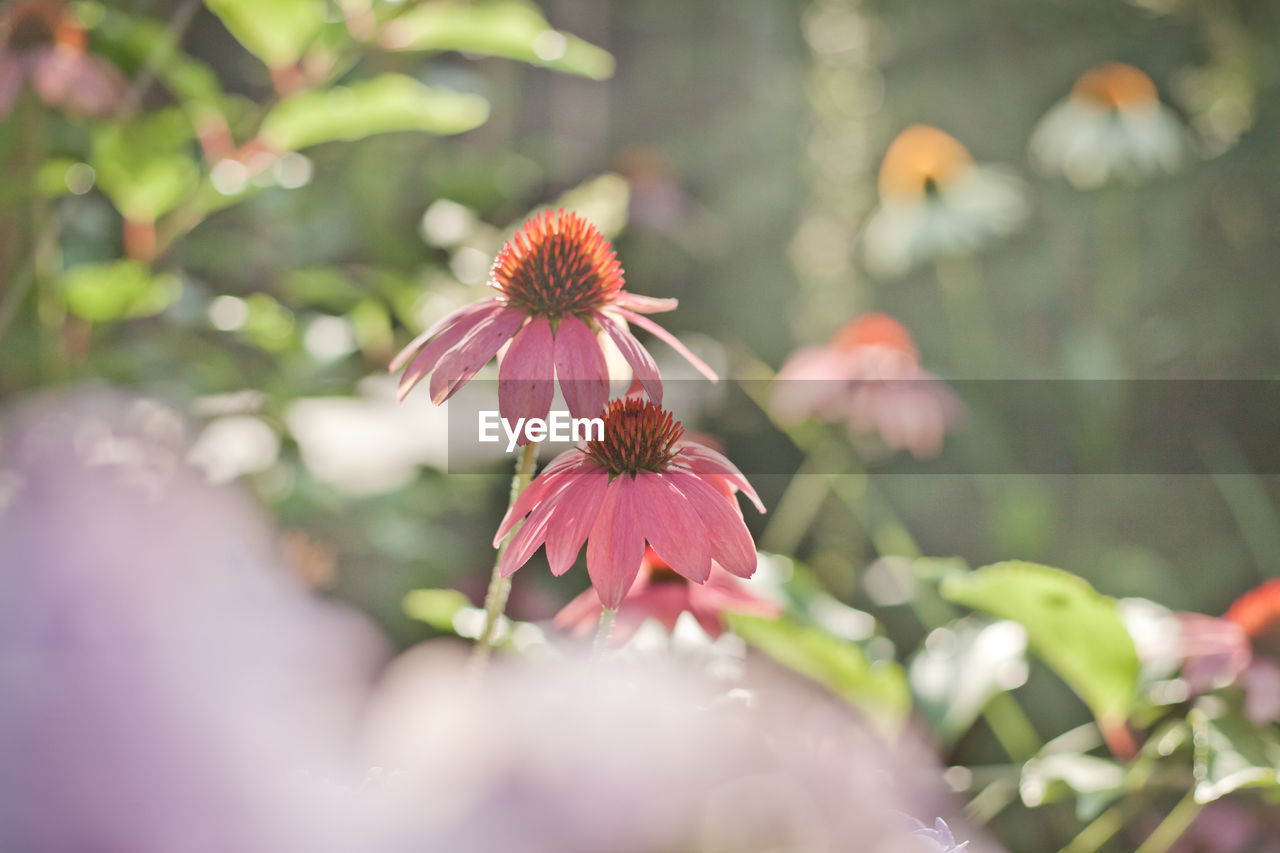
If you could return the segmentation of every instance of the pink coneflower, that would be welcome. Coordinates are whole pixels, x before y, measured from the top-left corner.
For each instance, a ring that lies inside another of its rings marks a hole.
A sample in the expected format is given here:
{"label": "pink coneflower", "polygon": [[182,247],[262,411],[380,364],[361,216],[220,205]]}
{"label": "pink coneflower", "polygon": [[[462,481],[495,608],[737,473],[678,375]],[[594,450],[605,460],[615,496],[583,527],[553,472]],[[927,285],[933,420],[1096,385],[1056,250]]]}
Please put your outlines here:
{"label": "pink coneflower", "polygon": [[[742,581],[715,566],[705,584],[695,584],[678,574],[650,547],[646,551],[638,575],[620,606],[610,637],[612,643],[620,644],[628,640],[646,619],[654,619],[669,631],[673,630],[680,615],[688,611],[711,638],[719,637],[726,628],[725,613],[740,613],[770,617],[779,615],[781,609],[774,603],[758,597]],[[554,625],[580,638],[589,636],[596,628],[603,606],[593,590],[587,590],[567,604],[555,617]]]}
{"label": "pink coneflower", "polygon": [[1238,597],[1222,619],[1194,613],[1179,614],[1182,641],[1183,675],[1194,693],[1234,683],[1242,686],[1245,692],[1244,711],[1255,723],[1262,724],[1280,718],[1280,579],[1272,579]]}
{"label": "pink coneflower", "polygon": [[610,244],[593,225],[577,213],[548,210],[530,220],[506,243],[493,263],[489,284],[499,292],[446,316],[412,341],[389,366],[392,371],[409,362],[399,387],[400,399],[429,374],[431,401],[442,404],[477,373],[510,340],[510,346],[502,358],[499,373],[499,407],[503,418],[545,418],[554,394],[553,378],[557,376],[570,412],[574,417],[598,417],[608,399],[609,376],[599,336],[606,333],[619,348],[652,401],[661,404],[663,386],[654,360],[627,327],[629,322],[666,341],[707,377],[715,381],[715,373],[667,331],[643,315],[675,309],[677,300],[643,297],[624,290],[623,271]]}
{"label": "pink coneflower", "polygon": [[918,354],[909,332],[893,318],[878,312],[859,316],[841,328],[825,346],[800,348],[786,361],[775,380],[771,408],[781,423],[797,423],[811,416],[831,423],[844,422],[855,435],[876,435],[889,450],[906,449],[920,459],[935,456],[941,449],[944,435],[956,426],[962,414],[962,405],[940,380],[920,367]]}
{"label": "pink coneflower", "polygon": [[764,508],[753,488],[731,462],[711,448],[683,438],[683,427],[668,411],[636,395],[612,401],[604,411],[604,438],[564,452],[549,464],[511,507],[495,535],[495,548],[525,515],[529,516],[510,542],[499,567],[504,578],[522,566],[544,542],[552,573],[558,576],[568,570],[586,541],[588,575],[604,608],[617,609],[637,579],[647,542],[674,571],[698,585],[707,582],[715,565],[743,578],[753,575],[758,556],[733,494],[740,489],[762,513]]}
{"label": "pink coneflower", "polygon": [[62,3],[57,0],[19,0],[8,5],[0,14],[0,118],[8,114],[24,81],[29,81],[38,96],[47,104],[70,113],[101,117],[113,110],[126,89],[126,82],[118,70],[104,59],[86,51],[86,33]]}

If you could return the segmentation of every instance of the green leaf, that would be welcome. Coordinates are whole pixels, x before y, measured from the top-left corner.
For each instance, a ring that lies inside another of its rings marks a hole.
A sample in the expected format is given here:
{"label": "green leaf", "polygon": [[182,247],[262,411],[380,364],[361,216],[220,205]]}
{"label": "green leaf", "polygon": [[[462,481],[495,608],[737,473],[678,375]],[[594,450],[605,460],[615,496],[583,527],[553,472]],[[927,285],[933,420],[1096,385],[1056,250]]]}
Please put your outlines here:
{"label": "green leaf", "polygon": [[887,728],[897,730],[910,710],[910,694],[901,668],[893,662],[870,662],[859,645],[838,639],[817,628],[799,623],[787,617],[774,619],[733,614],[728,617],[731,629],[749,644],[784,666],[821,684],[856,707],[866,712]]}
{"label": "green leaf", "polygon": [[189,120],[179,110],[167,109],[144,114],[126,123],[102,126],[94,133],[92,162],[97,174],[97,184],[127,219],[138,221],[153,221],[173,207],[198,184],[199,170],[191,155],[192,131]]}
{"label": "green leaf", "polygon": [[1089,755],[1073,753],[1049,754],[1029,760],[1023,767],[1019,787],[1024,804],[1032,808],[1070,796],[1076,798],[1076,818],[1082,822],[1090,821],[1126,792],[1126,771],[1113,761]]}
{"label": "green leaf", "polygon": [[277,105],[264,120],[261,133],[263,138],[280,150],[294,150],[334,140],[354,140],[380,133],[415,130],[438,134],[454,134],[470,130],[484,123],[488,116],[488,103],[481,96],[427,86],[407,76],[387,74],[379,77],[326,91],[310,91],[291,96]]}
{"label": "green leaf", "polygon": [[205,0],[206,5],[241,44],[269,67],[275,68],[295,63],[314,38],[324,22],[324,4],[318,0]]}
{"label": "green leaf", "polygon": [[1197,802],[1208,803],[1241,788],[1280,788],[1280,741],[1274,727],[1258,728],[1237,711],[1229,710],[1226,704],[1215,697],[1204,697],[1191,711],[1188,716],[1194,734],[1196,787],[1195,798]]}
{"label": "green leaf", "polygon": [[485,2],[460,2],[456,0],[422,3],[389,23],[382,33],[381,41],[385,47],[395,50],[457,51],[512,59],[601,80],[612,76],[615,66],[614,58],[608,52],[572,35],[552,29],[538,8],[525,0],[489,0]]}
{"label": "green leaf", "polygon": [[1085,580],[1064,571],[1026,562],[1007,562],[988,566],[968,574],[947,576],[939,587],[942,596],[952,601],[1021,624],[1026,629],[1030,648],[1079,695],[1102,724],[1115,724],[1126,719],[1136,700],[1139,664],[1133,642],[1121,619],[1116,601],[1095,591]]}
{"label": "green leaf", "polygon": [[451,633],[455,632],[453,620],[458,611],[471,606],[470,602],[464,594],[456,590],[448,589],[416,589],[406,594],[402,602],[402,608],[406,615],[413,619],[424,622],[438,630]]}
{"label": "green leaf", "polygon": [[63,273],[60,283],[70,311],[80,317],[95,322],[104,322],[156,314],[178,298],[181,288],[179,279],[171,274],[153,275],[144,263],[128,260],[74,266]]}

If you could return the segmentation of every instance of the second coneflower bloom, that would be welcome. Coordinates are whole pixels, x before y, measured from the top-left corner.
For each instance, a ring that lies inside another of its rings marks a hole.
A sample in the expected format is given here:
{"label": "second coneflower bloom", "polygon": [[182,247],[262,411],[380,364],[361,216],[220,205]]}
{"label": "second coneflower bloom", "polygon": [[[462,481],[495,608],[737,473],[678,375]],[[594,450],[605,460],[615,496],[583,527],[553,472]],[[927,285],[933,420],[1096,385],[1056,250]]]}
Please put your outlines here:
{"label": "second coneflower bloom", "polygon": [[561,575],[571,567],[584,543],[587,547],[587,570],[601,604],[608,609],[618,609],[637,578],[647,543],[673,571],[695,583],[706,583],[716,565],[739,577],[750,577],[756,569],[757,554],[734,495],[739,490],[763,512],[763,504],[739,470],[720,453],[684,437],[683,427],[665,410],[637,395],[612,401],[605,410],[603,438],[562,453],[552,461],[512,505],[494,537],[495,547],[524,519],[501,559],[500,572],[507,577],[522,566],[544,543],[552,574]]}
{"label": "second coneflower bloom", "polygon": [[1188,140],[1184,126],[1177,116],[1159,100],[1156,86],[1144,72],[1126,63],[1108,62],[1089,70],[1076,81],[1069,95],[1053,107],[1041,119],[1031,137],[1030,152],[1034,164],[1044,173],[1061,175],[1078,188],[1096,188],[1113,179],[1136,182],[1162,172],[1175,172],[1184,162]]}
{"label": "second coneflower bloom", "polygon": [[[655,620],[669,632],[673,631],[681,614],[689,612],[709,637],[716,638],[726,629],[726,614],[735,613],[775,618],[782,611],[779,606],[755,593],[747,583],[714,565],[706,583],[696,584],[677,573],[649,547],[641,564],[641,569],[618,610],[617,619],[610,636],[611,643],[622,644],[629,640],[646,620]],[[597,627],[603,606],[595,593],[588,589],[565,606],[555,617],[554,625],[580,638],[589,636]]]}
{"label": "second coneflower bloom", "polygon": [[8,114],[24,82],[29,82],[42,102],[70,113],[100,117],[109,114],[116,106],[126,89],[125,78],[112,64],[86,50],[87,35],[68,8],[58,0],[17,0],[0,9],[0,118]]}
{"label": "second coneflower bloom", "polygon": [[438,405],[448,399],[509,343],[499,368],[499,409],[504,419],[545,418],[551,406],[556,378],[573,417],[598,417],[608,399],[610,379],[601,340],[607,336],[617,346],[651,399],[661,404],[662,386],[657,364],[628,328],[631,323],[667,342],[710,379],[716,379],[714,372],[646,314],[674,310],[677,300],[643,297],[624,290],[623,271],[609,242],[589,221],[574,212],[547,211],[527,222],[504,246],[494,261],[489,282],[497,293],[450,314],[418,336],[389,365],[393,371],[408,363],[398,389],[401,398],[428,376],[431,400]]}
{"label": "second coneflower bloom", "polygon": [[890,145],[881,164],[878,181],[880,205],[868,223],[864,234],[865,258],[869,271],[883,277],[900,276],[916,265],[940,256],[971,253],[993,238],[1011,233],[1025,220],[1028,210],[1023,183],[1018,178],[1001,170],[976,164],[967,149],[955,137],[927,124],[907,127]]}

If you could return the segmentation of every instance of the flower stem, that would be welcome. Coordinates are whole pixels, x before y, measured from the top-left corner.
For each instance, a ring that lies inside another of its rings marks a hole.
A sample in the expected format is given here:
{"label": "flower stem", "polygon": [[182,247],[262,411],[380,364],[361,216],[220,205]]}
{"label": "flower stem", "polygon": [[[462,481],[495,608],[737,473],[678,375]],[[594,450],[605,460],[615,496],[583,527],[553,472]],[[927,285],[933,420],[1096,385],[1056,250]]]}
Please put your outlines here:
{"label": "flower stem", "polygon": [[[499,545],[485,600],[485,623],[472,653],[472,663],[478,673],[483,671],[492,648],[499,622],[505,610],[511,587],[511,580],[501,576],[499,569],[504,553],[521,525],[517,525]],[[511,487],[508,507],[513,506],[532,479],[537,453],[538,442],[531,442],[523,448],[518,460]]]}
{"label": "flower stem", "polygon": [[1185,832],[1198,815],[1203,805],[1195,800],[1193,787],[1147,838],[1135,853],[1165,853]]}
{"label": "flower stem", "polygon": [[616,613],[616,609],[602,608],[597,630],[593,646],[592,658],[602,655],[607,646],[612,630]]}
{"label": "flower stem", "polygon": [[996,340],[985,301],[980,273],[971,259],[961,256],[939,258],[935,264],[935,275],[945,303],[951,328],[953,369],[962,378],[993,378],[999,375],[998,351],[995,345]]}

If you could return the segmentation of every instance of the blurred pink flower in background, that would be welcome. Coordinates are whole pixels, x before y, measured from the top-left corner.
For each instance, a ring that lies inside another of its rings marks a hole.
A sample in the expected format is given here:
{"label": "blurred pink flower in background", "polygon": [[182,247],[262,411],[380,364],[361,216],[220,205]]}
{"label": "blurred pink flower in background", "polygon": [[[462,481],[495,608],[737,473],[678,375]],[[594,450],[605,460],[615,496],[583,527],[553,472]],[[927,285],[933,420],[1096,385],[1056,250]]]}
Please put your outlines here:
{"label": "blurred pink flower in background", "polygon": [[1193,692],[1201,692],[1237,683],[1245,689],[1244,712],[1255,724],[1262,725],[1280,718],[1280,579],[1272,579],[1239,597],[1222,618],[1193,613],[1178,613],[1181,637],[1182,674]]}
{"label": "blurred pink flower in background", "polygon": [[715,373],[666,330],[642,315],[673,310],[677,300],[645,297],[624,291],[623,271],[609,242],[594,225],[576,213],[548,210],[527,222],[505,245],[494,262],[489,281],[499,294],[473,303],[441,319],[406,346],[389,366],[393,372],[408,363],[400,384],[400,399],[428,375],[431,400],[438,405],[448,399],[511,341],[499,367],[499,409],[503,418],[546,418],[552,402],[556,376],[570,412],[575,417],[598,417],[608,399],[609,375],[600,336],[605,333],[617,346],[652,400],[661,404],[662,388],[658,368],[652,357],[628,329],[628,322],[667,342],[709,379],[716,380]]}
{"label": "blurred pink flower in background", "polygon": [[343,853],[360,848],[370,835],[344,777],[352,768],[350,727],[385,648],[364,619],[308,594],[282,566],[276,535],[251,503],[234,488],[209,486],[186,462],[181,419],[157,403],[97,392],[32,401],[8,420],[0,449],[0,780],[0,850],[30,853],[116,851],[135,853],[252,853],[288,850]]}
{"label": "blurred pink flower in background", "polygon": [[126,80],[110,62],[86,51],[86,33],[69,10],[58,0],[16,0],[0,11],[0,119],[8,114],[24,82],[29,82],[42,102],[70,113],[102,117],[113,111],[126,89]]}
{"label": "blurred pink flower in background", "polygon": [[[639,573],[619,608],[610,639],[615,644],[625,643],[647,619],[654,619],[670,632],[683,612],[689,612],[711,638],[719,637],[726,629],[725,614],[734,613],[772,617],[779,615],[782,608],[752,591],[747,584],[717,566],[713,567],[705,584],[693,583],[677,574],[652,548],[647,548]],[[580,638],[590,636],[597,626],[603,605],[593,590],[588,589],[567,604],[555,617],[554,625]]]}
{"label": "blurred pink flower in background", "polygon": [[386,673],[371,708],[367,733],[371,761],[389,770],[388,796],[402,798],[404,850],[520,851],[524,853],[646,853],[659,850],[735,851],[858,851],[862,853],[931,853],[961,849],[986,852],[990,846],[959,848],[939,835],[919,835],[909,815],[933,817],[947,808],[932,758],[908,735],[891,746],[842,703],[797,689],[793,682],[759,682],[749,701],[735,701],[697,672],[668,663],[598,666],[559,663],[543,666],[504,660],[474,693],[449,689],[465,675],[465,662],[424,645],[401,656]]}
{"label": "blurred pink flower in background", "polygon": [[639,574],[646,541],[676,573],[696,583],[706,583],[715,564],[740,577],[750,577],[756,569],[756,550],[733,493],[740,490],[763,512],[758,495],[735,466],[717,451],[683,438],[683,427],[670,413],[642,397],[629,396],[611,402],[605,411],[603,438],[562,453],[551,462],[511,506],[494,537],[495,547],[525,518],[499,564],[504,577],[514,573],[544,544],[552,572],[558,577],[571,567],[585,541],[587,548],[587,567],[594,589],[605,607],[617,609]]}
{"label": "blurred pink flower in background", "polygon": [[909,332],[890,316],[874,312],[861,315],[843,326],[826,345],[800,348],[789,357],[775,378],[770,408],[781,424],[796,424],[812,416],[827,423],[845,423],[856,436],[876,435],[888,450],[906,449],[919,459],[935,456],[941,451],[944,435],[956,427],[963,416],[963,405],[939,379],[920,367],[918,353]]}

